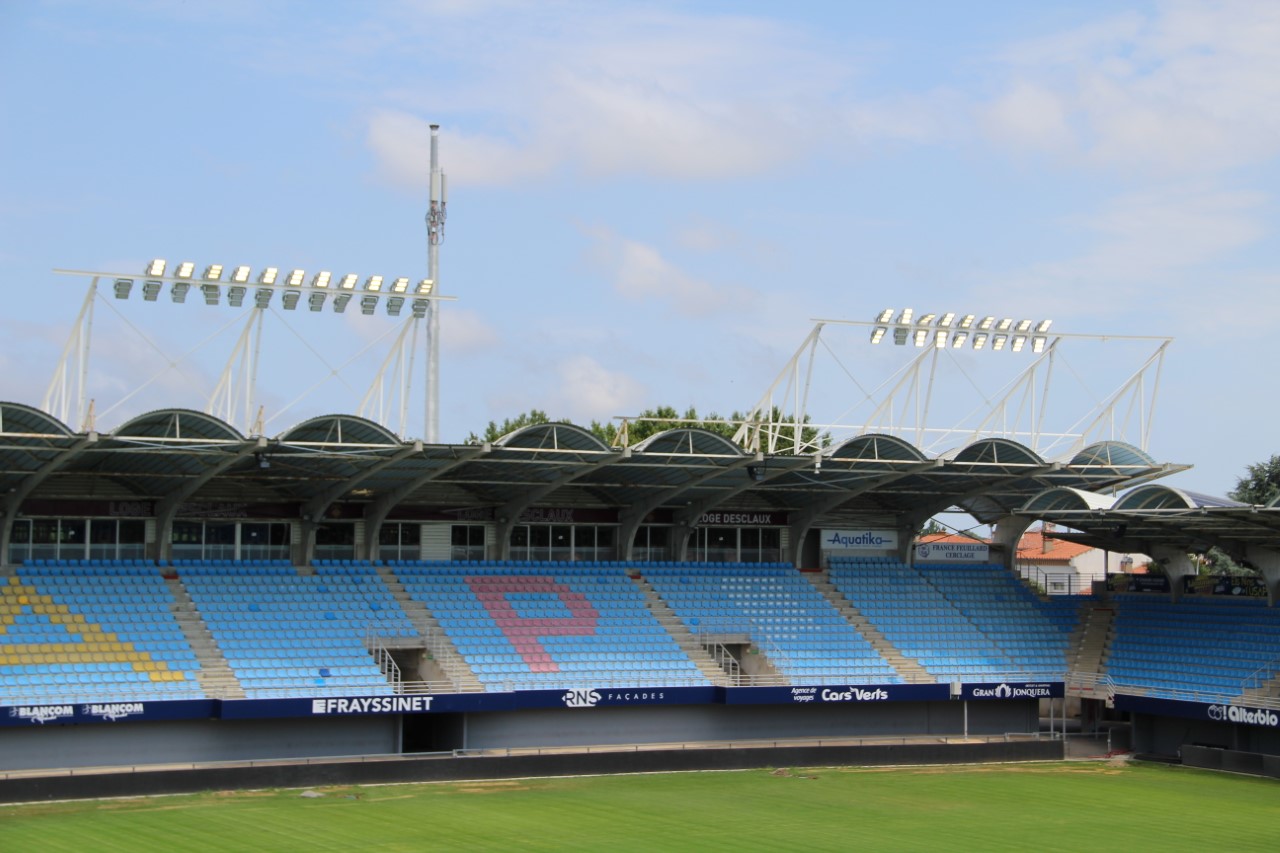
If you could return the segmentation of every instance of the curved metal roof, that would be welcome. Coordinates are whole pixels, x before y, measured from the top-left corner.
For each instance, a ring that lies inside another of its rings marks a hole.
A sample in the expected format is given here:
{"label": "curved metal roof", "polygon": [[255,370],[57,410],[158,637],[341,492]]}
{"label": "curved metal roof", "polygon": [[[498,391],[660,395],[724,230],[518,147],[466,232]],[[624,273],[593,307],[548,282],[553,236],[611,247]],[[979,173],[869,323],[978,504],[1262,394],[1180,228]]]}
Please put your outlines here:
{"label": "curved metal roof", "polygon": [[209,414],[187,409],[162,409],[142,414],[120,425],[112,434],[137,438],[169,439],[186,442],[207,441],[241,441],[245,438],[231,425]]}
{"label": "curved metal roof", "polygon": [[53,416],[33,407],[18,403],[2,402],[0,406],[0,431],[7,437],[16,437],[26,433],[37,436],[56,435],[71,436],[72,430]]}
{"label": "curved metal roof", "polygon": [[1031,515],[1059,510],[1069,510],[1090,511],[1111,509],[1116,500],[1113,496],[1102,495],[1068,487],[1055,487],[1044,491],[1030,499],[1020,510],[1018,514]]}
{"label": "curved metal roof", "polygon": [[276,440],[283,444],[295,445],[338,446],[398,446],[402,443],[398,437],[384,427],[372,421],[355,415],[334,414],[312,418],[294,426],[279,435]]}
{"label": "curved metal roof", "polygon": [[353,415],[329,415],[308,420],[275,437],[243,436],[217,418],[183,409],[163,410],[133,418],[108,436],[79,435],[29,407],[0,403],[10,429],[0,450],[0,487],[7,481],[24,500],[130,499],[244,507],[265,503],[273,513],[317,518],[338,504],[345,519],[371,512],[378,519],[393,511],[468,513],[481,518],[533,506],[606,510],[635,519],[657,509],[682,518],[712,509],[772,513],[818,525],[889,524],[904,516],[924,518],[947,507],[960,506],[989,523],[1022,509],[1033,497],[1056,487],[1104,492],[1171,473],[1177,466],[1144,465],[1141,454],[1122,455],[1119,447],[1089,449],[1077,458],[1083,465],[1046,462],[1026,447],[1005,439],[986,439],[935,460],[896,436],[861,435],[815,456],[753,454],[710,430],[682,427],[661,432],[629,448],[608,447],[587,430],[570,424],[539,424],[518,430],[489,445],[430,445],[401,441],[381,425]]}
{"label": "curved metal roof", "polygon": [[852,438],[832,449],[827,455],[834,459],[852,459],[865,461],[924,462],[927,458],[923,452],[908,442],[895,436],[873,433]]}
{"label": "curved metal roof", "polygon": [[1161,484],[1145,484],[1132,489],[1117,499],[1077,490],[1052,489],[1035,496],[1020,509],[1020,515],[1055,523],[1061,528],[1054,536],[1114,551],[1154,554],[1163,549],[1194,553],[1219,547],[1239,559],[1253,546],[1280,550],[1280,506],[1257,507]]}
{"label": "curved metal roof", "polygon": [[608,446],[588,430],[573,424],[561,423],[546,423],[527,426],[500,438],[494,443],[502,447],[548,449],[578,451],[609,451]]}
{"label": "curved metal roof", "polygon": [[1155,459],[1140,449],[1128,443],[1116,441],[1104,441],[1087,446],[1074,456],[1069,463],[1072,467],[1091,466],[1099,466],[1113,468],[1149,468],[1156,465]]}

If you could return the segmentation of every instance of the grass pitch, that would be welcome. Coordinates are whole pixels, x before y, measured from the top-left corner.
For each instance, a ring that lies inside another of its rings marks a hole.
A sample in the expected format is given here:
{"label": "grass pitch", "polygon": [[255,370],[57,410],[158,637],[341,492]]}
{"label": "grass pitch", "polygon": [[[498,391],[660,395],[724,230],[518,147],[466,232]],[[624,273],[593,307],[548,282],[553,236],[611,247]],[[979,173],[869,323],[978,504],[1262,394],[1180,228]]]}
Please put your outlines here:
{"label": "grass pitch", "polygon": [[234,851],[478,851],[853,850],[1093,850],[1274,850],[1280,818],[1280,785],[1273,781],[1163,766],[1075,763],[879,769],[857,768],[797,769],[315,789],[321,797],[303,797],[300,790],[258,791],[0,807],[0,851]]}

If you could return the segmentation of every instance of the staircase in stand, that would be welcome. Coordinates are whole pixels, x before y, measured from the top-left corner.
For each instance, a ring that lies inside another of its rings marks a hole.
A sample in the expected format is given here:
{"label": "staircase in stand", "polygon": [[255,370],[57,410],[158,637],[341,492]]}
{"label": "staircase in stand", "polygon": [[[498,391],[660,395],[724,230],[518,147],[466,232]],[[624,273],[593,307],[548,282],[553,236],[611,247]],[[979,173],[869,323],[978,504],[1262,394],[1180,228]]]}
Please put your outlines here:
{"label": "staircase in stand", "polygon": [[227,663],[220,649],[181,581],[175,577],[166,577],[166,584],[175,602],[170,608],[185,638],[196,656],[200,667],[195,675],[205,696],[209,698],[226,699],[244,699],[245,695],[242,687]]}
{"label": "staircase in stand", "polygon": [[1105,663],[1115,615],[1115,605],[1109,601],[1095,600],[1086,605],[1080,626],[1072,633],[1068,653],[1068,688],[1070,693],[1087,698],[1109,699],[1109,690],[1102,686],[1106,673]]}
{"label": "staircase in stand", "polygon": [[426,689],[437,692],[484,692],[484,688],[466,661],[456,650],[453,644],[423,603],[411,597],[390,567],[380,565],[375,567],[378,574],[418,633],[419,637],[409,641],[381,641],[392,649],[421,648],[423,656],[420,666],[421,682],[403,681],[405,692]]}
{"label": "staircase in stand", "polygon": [[632,574],[628,576],[644,596],[646,605],[651,613],[712,684],[719,686],[735,686],[738,674],[718,664],[709,650],[705,648],[654,590],[651,584],[640,575]]}
{"label": "staircase in stand", "polygon": [[843,595],[829,582],[827,571],[803,573],[811,583],[837,610],[881,655],[898,673],[907,684],[935,684],[938,680],[914,660],[905,656]]}

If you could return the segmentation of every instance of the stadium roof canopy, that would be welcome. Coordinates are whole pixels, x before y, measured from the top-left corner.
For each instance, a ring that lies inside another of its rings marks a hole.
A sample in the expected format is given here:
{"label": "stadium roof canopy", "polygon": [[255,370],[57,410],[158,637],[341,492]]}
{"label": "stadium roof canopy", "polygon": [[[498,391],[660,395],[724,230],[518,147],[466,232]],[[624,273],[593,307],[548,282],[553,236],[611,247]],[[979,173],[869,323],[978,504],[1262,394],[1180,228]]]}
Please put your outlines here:
{"label": "stadium roof canopy", "polygon": [[1202,552],[1217,546],[1239,558],[1249,546],[1280,548],[1280,498],[1265,506],[1253,506],[1150,482],[1118,497],[1113,497],[1066,489],[1047,490],[1028,501],[1019,514],[1040,519],[1071,528],[1077,532],[1056,532],[1054,536],[1111,550],[1156,553],[1163,548],[1189,553]]}
{"label": "stadium roof canopy", "polygon": [[1050,488],[1109,491],[1163,476],[1183,467],[1159,464],[1136,448],[1111,442],[1090,446],[1067,462],[1047,462],[1021,444],[1003,439],[982,440],[932,460],[902,439],[881,435],[862,435],[815,456],[769,456],[748,452],[719,435],[701,429],[679,428],[659,433],[629,448],[609,447],[587,430],[562,423],[525,427],[491,444],[433,445],[402,441],[378,424],[349,414],[314,417],[274,437],[246,436],[213,416],[181,408],[143,413],[108,434],[78,433],[36,408],[0,402],[0,490],[7,494],[10,516],[28,499],[70,500],[86,499],[299,504],[305,516],[318,517],[333,502],[472,508],[545,506],[668,509],[691,514],[716,509],[799,512],[815,519],[927,516],[955,505],[988,523],[1021,509],[1034,496]]}

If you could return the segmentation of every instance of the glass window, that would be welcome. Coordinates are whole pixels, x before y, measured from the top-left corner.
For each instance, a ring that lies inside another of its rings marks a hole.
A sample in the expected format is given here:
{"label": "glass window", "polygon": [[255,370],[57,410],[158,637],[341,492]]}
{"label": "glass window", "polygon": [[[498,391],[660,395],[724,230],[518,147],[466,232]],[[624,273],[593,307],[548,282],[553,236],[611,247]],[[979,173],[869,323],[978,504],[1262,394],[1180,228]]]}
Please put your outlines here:
{"label": "glass window", "polygon": [[355,559],[355,524],[347,522],[326,522],[318,525],[316,531],[315,558],[320,559]]}
{"label": "glass window", "polygon": [[[477,560],[486,560],[485,547],[485,529],[483,525],[453,525],[451,529],[451,559],[456,561]],[[515,531],[525,529],[518,527],[513,530],[513,539]]]}
{"label": "glass window", "polygon": [[633,545],[633,558],[637,560],[648,560],[653,561],[670,559],[670,528],[654,526],[641,526],[637,531]]}

